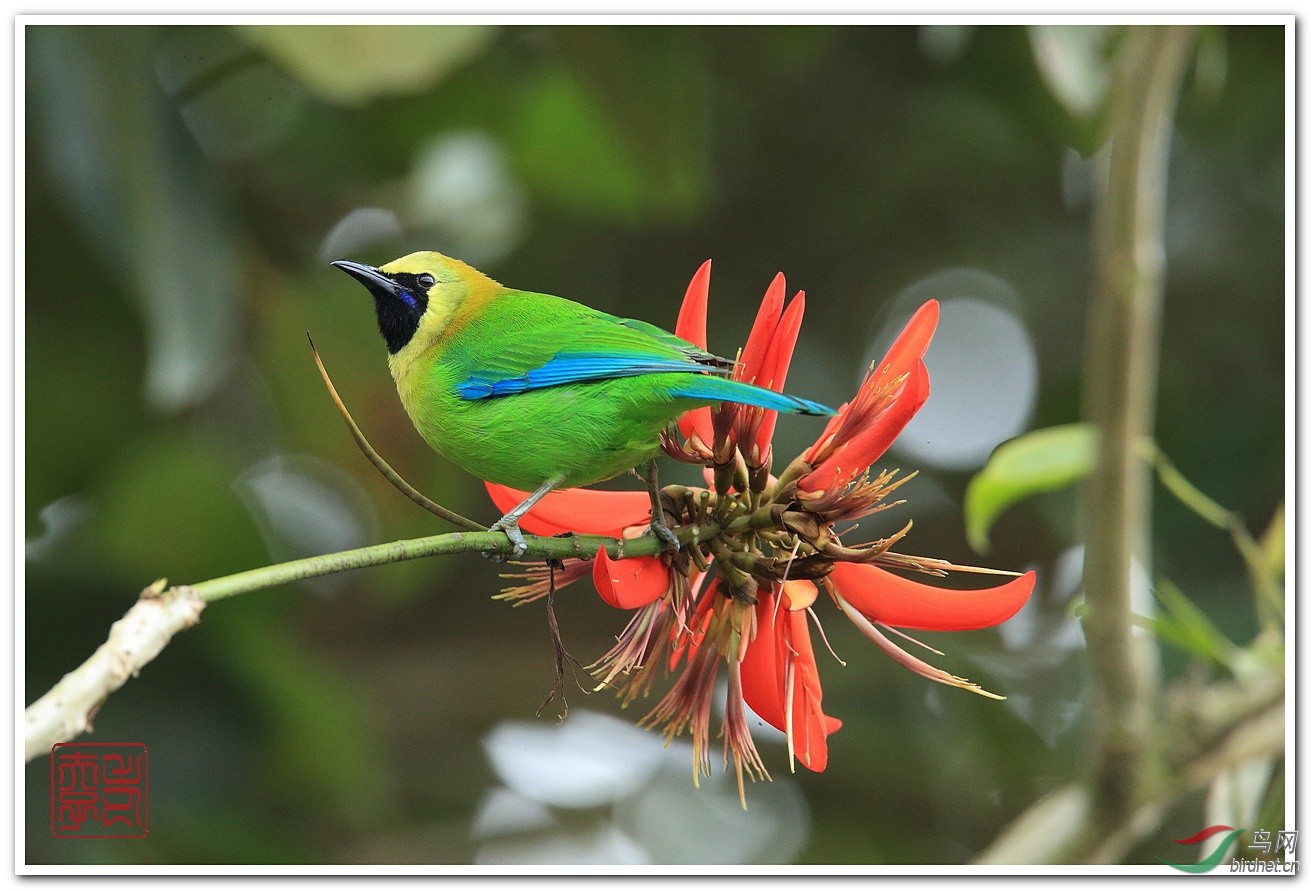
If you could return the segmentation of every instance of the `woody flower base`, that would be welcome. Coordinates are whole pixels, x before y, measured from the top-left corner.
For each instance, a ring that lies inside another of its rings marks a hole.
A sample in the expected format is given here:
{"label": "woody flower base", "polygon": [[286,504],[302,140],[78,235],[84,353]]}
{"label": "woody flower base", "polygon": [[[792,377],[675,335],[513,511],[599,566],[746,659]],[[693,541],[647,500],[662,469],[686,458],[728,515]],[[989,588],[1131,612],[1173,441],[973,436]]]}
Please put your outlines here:
{"label": "woody flower base", "polygon": [[[770,776],[749,734],[745,706],[786,735],[790,762],[821,772],[827,764],[827,738],[842,722],[824,713],[810,624],[824,637],[814,606],[821,589],[843,614],[897,663],[933,681],[999,699],[972,682],[933,666],[899,646],[893,636],[916,642],[899,629],[954,631],[989,627],[1009,619],[1026,603],[1034,585],[1032,571],[986,590],[945,590],[910,579],[902,571],[942,577],[951,571],[1013,575],[895,551],[912,525],[879,540],[850,542],[853,522],[904,503],[890,500],[913,475],[873,467],[929,395],[929,380],[923,359],[937,323],[938,303],[930,301],[917,311],[881,362],[872,366],[854,397],[842,406],[813,445],[773,475],[771,442],[776,412],[730,404],[688,412],[664,437],[664,450],[674,458],[703,467],[708,487],[666,486],[659,495],[667,525],[718,530],[669,555],[613,559],[602,550],[593,561],[567,560],[555,574],[556,587],[589,575],[606,603],[634,613],[611,649],[589,667],[601,688],[614,688],[625,705],[650,695],[660,675],[672,676],[672,684],[640,722],[671,737],[688,731],[694,747],[694,778],[709,773],[712,706],[718,677],[726,677],[728,694],[720,733],[743,792],[743,780]],[[630,539],[644,533],[651,522],[651,501],[646,493],[575,489],[550,493],[519,521],[524,530],[542,536],[576,531]],[[733,377],[781,392],[804,313],[803,292],[784,305],[785,282],[781,273],[769,287]],[[689,286],[675,332],[705,349],[710,261],[705,262]],[[525,603],[548,593],[551,570],[527,566],[501,597]],[[527,493],[488,483],[489,495],[503,511],[521,502]]]}

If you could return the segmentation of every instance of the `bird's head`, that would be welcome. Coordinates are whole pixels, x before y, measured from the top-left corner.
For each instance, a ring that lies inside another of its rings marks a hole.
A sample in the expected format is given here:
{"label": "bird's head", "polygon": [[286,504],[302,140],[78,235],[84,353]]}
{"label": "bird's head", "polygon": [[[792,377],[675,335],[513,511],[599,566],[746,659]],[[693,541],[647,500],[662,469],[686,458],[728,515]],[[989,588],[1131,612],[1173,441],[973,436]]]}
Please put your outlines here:
{"label": "bird's head", "polygon": [[347,260],[333,261],[333,266],[349,274],[363,284],[373,297],[379,329],[391,354],[395,355],[419,336],[419,342],[425,344],[438,337],[472,291],[495,285],[492,280],[463,262],[432,251],[421,251],[404,256],[378,267]]}

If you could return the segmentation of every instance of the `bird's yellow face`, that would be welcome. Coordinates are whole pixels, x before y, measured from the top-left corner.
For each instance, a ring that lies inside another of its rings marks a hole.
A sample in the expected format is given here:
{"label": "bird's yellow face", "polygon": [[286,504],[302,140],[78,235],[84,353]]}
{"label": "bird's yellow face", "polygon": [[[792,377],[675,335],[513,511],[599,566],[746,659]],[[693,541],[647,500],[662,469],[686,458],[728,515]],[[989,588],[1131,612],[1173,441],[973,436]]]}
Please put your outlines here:
{"label": "bird's yellow face", "polygon": [[340,260],[331,264],[360,281],[374,298],[379,329],[394,359],[421,353],[441,337],[471,294],[485,292],[496,287],[495,282],[464,263],[436,252],[422,251],[407,255],[376,268],[352,261]]}

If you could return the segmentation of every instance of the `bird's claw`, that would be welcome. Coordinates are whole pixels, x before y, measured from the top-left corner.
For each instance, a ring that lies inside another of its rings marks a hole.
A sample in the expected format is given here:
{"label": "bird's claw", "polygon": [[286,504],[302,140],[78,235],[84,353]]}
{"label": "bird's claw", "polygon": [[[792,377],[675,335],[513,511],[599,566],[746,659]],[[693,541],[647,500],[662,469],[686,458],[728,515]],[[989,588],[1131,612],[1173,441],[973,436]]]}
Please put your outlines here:
{"label": "bird's claw", "polygon": [[512,559],[519,559],[527,551],[527,544],[517,522],[513,520],[507,521],[503,518],[490,526],[488,531],[492,532],[499,531],[504,532],[512,544]]}
{"label": "bird's claw", "polygon": [[664,522],[658,521],[653,519],[649,526],[649,531],[656,535],[662,541],[662,550],[667,553],[672,554],[676,554],[681,548],[681,543],[676,535]]}

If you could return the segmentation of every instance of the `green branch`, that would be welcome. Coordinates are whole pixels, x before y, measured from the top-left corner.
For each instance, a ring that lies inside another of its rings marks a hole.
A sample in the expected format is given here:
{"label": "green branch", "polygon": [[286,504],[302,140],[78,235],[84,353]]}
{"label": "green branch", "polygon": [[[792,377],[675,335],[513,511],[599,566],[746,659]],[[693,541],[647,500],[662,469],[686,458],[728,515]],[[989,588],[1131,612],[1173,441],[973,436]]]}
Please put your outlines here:
{"label": "green branch", "polygon": [[[435,556],[475,552],[505,557],[512,554],[513,544],[502,532],[457,532],[386,543],[265,566],[193,584],[170,587],[162,579],[142,591],[137,603],[112,627],[107,642],[25,711],[25,760],[47,753],[55,743],[71,739],[91,729],[91,719],[105,699],[158,655],[174,635],[196,624],[205,606],[215,601],[296,581],[363,568]],[[651,534],[627,541],[598,536],[577,535],[561,537],[525,536],[528,548],[519,560],[532,561],[594,558],[602,548],[614,559],[658,555],[663,543]],[[686,526],[673,530],[682,544],[691,545],[718,534],[718,526]]]}
{"label": "green branch", "polygon": [[[415,539],[402,540],[286,562],[250,570],[190,585],[204,602],[210,602],[295,581],[364,568],[428,557],[474,552],[503,557],[511,557],[513,545],[503,532],[455,532]],[[613,558],[655,556],[661,552],[661,540],[651,535],[625,540],[593,535],[550,537],[526,536],[527,549],[518,560],[522,562],[570,559],[593,559],[602,548]],[[694,544],[718,533],[717,526],[686,526],[673,530],[683,544]]]}

